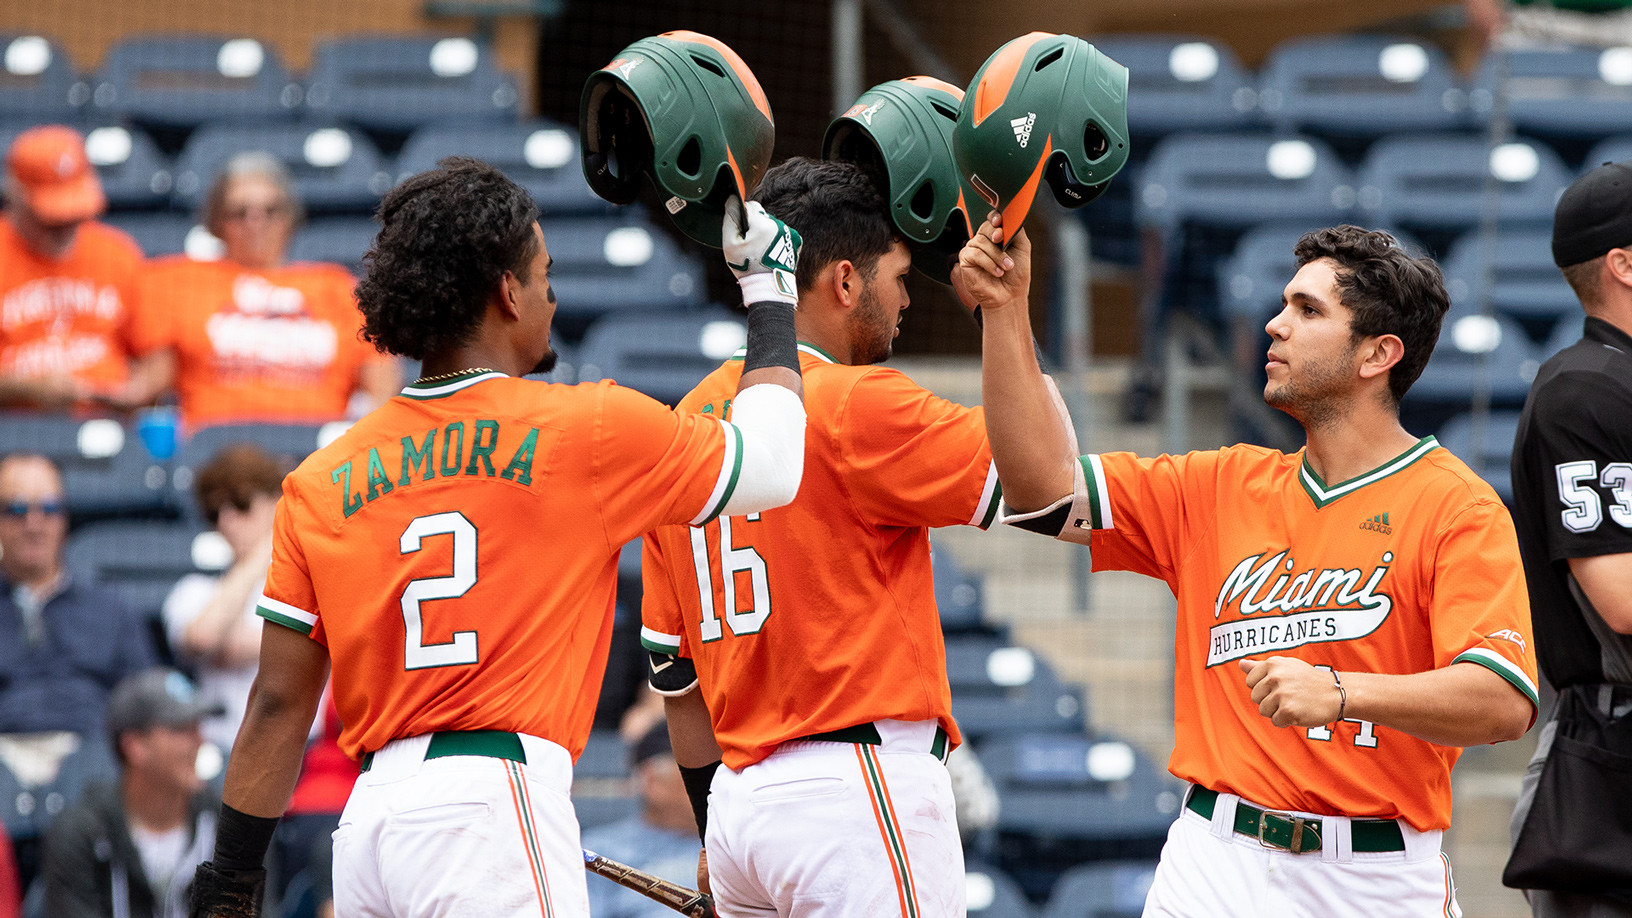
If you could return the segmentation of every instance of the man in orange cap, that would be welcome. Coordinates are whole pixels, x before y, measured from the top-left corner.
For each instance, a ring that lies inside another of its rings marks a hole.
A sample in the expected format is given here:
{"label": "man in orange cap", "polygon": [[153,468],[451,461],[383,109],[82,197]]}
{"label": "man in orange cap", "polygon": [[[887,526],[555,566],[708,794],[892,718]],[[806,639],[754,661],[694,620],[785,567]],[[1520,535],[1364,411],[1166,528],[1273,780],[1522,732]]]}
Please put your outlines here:
{"label": "man in orange cap", "polygon": [[52,125],[33,128],[17,136],[6,156],[5,205],[0,214],[0,406],[58,410],[95,407],[130,408],[149,402],[167,385],[172,372],[168,353],[134,354],[130,332],[135,318],[135,282],[143,256],[126,234],[94,220],[107,204],[96,173],[87,158],[83,136],[69,127]]}

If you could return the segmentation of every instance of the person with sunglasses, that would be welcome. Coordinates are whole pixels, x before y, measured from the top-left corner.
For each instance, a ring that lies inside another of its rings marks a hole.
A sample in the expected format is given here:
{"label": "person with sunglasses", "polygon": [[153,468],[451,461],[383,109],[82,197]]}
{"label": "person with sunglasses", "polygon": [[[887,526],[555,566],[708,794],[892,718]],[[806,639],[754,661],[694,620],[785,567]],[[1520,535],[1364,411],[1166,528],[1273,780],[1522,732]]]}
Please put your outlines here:
{"label": "person with sunglasses", "polygon": [[331,263],[289,261],[289,246],[305,214],[283,162],[266,153],[252,151],[238,154],[227,162],[206,195],[202,215],[202,226],[222,242],[222,257],[211,262],[180,255],[154,260],[141,285],[146,314],[138,330],[139,346],[162,349],[175,355],[174,384],[184,427],[192,429],[212,424],[250,422],[317,423],[364,414],[396,394],[400,381],[397,363],[358,339],[360,320],[353,293],[355,280],[347,269]]}
{"label": "person with sunglasses", "polygon": [[[62,476],[52,460],[40,455],[12,454],[0,460],[0,762],[14,773],[25,789],[51,784],[65,758],[77,752],[110,760],[103,728],[109,693],[123,677],[158,664],[158,657],[145,618],[111,590],[73,577],[63,565],[68,524]],[[22,835],[13,838],[24,889],[38,868],[39,838]]]}

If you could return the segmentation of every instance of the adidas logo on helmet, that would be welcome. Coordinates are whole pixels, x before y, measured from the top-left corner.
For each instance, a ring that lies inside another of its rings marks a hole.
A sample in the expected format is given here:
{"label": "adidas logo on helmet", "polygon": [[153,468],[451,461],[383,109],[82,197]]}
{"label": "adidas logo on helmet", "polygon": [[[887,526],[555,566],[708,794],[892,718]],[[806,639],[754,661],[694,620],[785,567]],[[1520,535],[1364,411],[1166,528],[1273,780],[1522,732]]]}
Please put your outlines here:
{"label": "adidas logo on helmet", "polygon": [[1015,118],[1010,121],[1011,126],[1020,147],[1025,148],[1029,141],[1036,118],[1035,113],[1028,112],[1025,116]]}

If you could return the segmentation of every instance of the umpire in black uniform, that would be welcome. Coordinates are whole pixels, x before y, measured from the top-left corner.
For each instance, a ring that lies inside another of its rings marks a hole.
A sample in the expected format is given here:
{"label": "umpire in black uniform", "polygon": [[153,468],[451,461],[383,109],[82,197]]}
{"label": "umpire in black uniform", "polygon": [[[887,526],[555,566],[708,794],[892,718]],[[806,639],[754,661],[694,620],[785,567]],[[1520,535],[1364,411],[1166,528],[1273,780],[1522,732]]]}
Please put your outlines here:
{"label": "umpire in black uniform", "polygon": [[1513,451],[1514,516],[1526,570],[1540,670],[1559,696],[1552,717],[1544,726],[1513,817],[1514,850],[1503,877],[1507,885],[1526,889],[1535,918],[1632,918],[1632,163],[1603,164],[1567,189],[1556,206],[1552,253],[1586,313],[1583,339],[1542,364],[1525,405]]}

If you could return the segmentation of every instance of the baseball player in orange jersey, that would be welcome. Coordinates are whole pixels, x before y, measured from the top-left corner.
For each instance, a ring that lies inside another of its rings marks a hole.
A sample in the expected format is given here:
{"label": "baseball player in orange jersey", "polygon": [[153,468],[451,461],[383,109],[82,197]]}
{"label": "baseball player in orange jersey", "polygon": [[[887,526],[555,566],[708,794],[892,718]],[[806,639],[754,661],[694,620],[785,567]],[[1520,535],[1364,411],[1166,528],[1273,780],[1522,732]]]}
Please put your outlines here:
{"label": "baseball player in orange jersey", "polygon": [[[424,375],[288,476],[276,516],[273,557],[259,611],[266,620],[260,668],[228,769],[215,861],[199,868],[194,914],[254,914],[266,842],[289,797],[330,662],[344,750],[364,767],[335,834],[335,911],[346,916],[587,916],[578,827],[568,795],[572,762],[585,745],[608,645],[620,545],[659,524],[708,521],[720,513],[763,511],[793,499],[802,463],[804,421],[794,346],[791,291],[798,236],[751,204],[745,228],[728,216],[724,244],[750,300],[749,355],[732,420],[681,413],[608,382],[567,387],[518,378],[553,365],[548,251],[530,197],[496,170],[475,160],[452,158],[387,193],[379,211],[383,225],[358,292],[366,339],[390,352],[423,359]],[[775,272],[782,272],[789,296],[776,295]]]}
{"label": "baseball player in orange jersey", "polygon": [[1430,437],[1418,439],[1400,427],[1396,405],[1428,360],[1448,303],[1437,265],[1402,251],[1390,236],[1346,226],[1309,233],[1297,243],[1298,273],[1285,288],[1283,309],[1271,322],[1266,400],[1304,425],[1308,446],[1292,456],[1248,445],[1145,460],[1123,452],[1075,458],[1032,355],[1026,307],[1030,249],[1020,233],[1004,253],[1001,228],[988,223],[963,251],[956,279],[984,309],[983,400],[994,454],[1005,489],[1005,522],[1092,546],[1095,569],[1128,569],[1167,581],[1178,599],[1175,678],[1176,744],[1169,770],[1194,785],[1170,834],[1145,909],[1146,916],[1460,915],[1440,836],[1451,820],[1450,771],[1463,746],[1519,738],[1535,716],[1536,698],[1528,606],[1512,520],[1492,489]]}
{"label": "baseball player in orange jersey", "polygon": [[[960,738],[951,711],[943,641],[934,598],[927,527],[991,524],[999,497],[981,412],[934,397],[899,372],[873,365],[887,358],[907,299],[904,282],[912,257],[890,222],[887,204],[869,175],[853,164],[793,159],[770,170],[756,199],[800,230],[806,242],[800,261],[798,328],[809,424],[804,480],[793,504],[758,514],[728,514],[702,527],[666,526],[645,537],[643,639],[654,658],[653,687],[669,695],[670,727],[704,835],[709,881],[721,916],[962,916],[965,911],[962,854],[944,756]],[[732,413],[741,361],[733,358],[709,375],[680,405],[712,417]]]}

